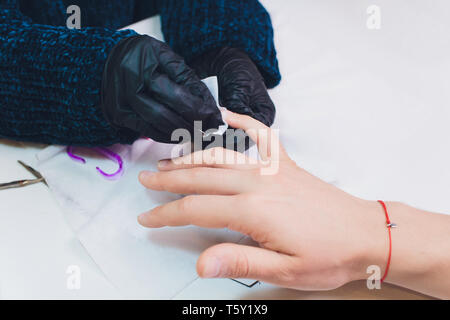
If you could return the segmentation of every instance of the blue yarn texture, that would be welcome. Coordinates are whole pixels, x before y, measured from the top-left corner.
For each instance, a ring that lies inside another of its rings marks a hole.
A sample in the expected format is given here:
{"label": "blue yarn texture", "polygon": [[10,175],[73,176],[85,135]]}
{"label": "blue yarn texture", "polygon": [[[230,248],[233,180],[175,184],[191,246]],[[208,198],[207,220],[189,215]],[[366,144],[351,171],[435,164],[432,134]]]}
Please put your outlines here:
{"label": "blue yarn texture", "polygon": [[[104,65],[110,51],[120,40],[137,34],[131,30],[115,31],[125,26],[156,14],[161,14],[162,29],[166,42],[189,63],[195,57],[209,50],[223,46],[236,47],[244,50],[257,65],[269,88],[276,86],[281,79],[273,39],[273,32],[269,14],[257,0],[152,0],[0,0],[0,137],[16,140],[53,144],[88,146],[105,146],[117,143],[131,143],[138,138],[135,133],[113,129],[105,119],[99,107],[101,81]],[[67,7],[74,4],[81,8],[81,30],[71,30],[66,27]]]}

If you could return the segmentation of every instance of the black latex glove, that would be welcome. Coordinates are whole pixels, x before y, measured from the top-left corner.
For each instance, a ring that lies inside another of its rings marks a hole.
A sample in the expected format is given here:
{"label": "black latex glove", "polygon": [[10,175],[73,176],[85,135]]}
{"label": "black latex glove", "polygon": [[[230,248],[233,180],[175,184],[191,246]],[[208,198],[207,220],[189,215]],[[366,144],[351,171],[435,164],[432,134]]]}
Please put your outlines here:
{"label": "black latex glove", "polygon": [[175,129],[182,128],[189,130],[191,137],[194,137],[194,121],[202,121],[203,132],[222,125],[221,115],[211,94],[192,69],[186,65],[183,59],[172,51],[168,45],[151,37],[142,35],[130,37],[121,41],[113,48],[107,60],[103,74],[101,96],[103,113],[112,126],[119,130],[131,131],[139,135],[151,138],[159,142],[170,143],[175,143],[179,141],[171,141],[171,134]]}
{"label": "black latex glove", "polygon": [[190,64],[200,77],[216,76],[218,77],[220,105],[234,112],[248,115],[260,121],[268,126],[272,126],[275,116],[275,107],[269,96],[262,76],[253,62],[243,51],[233,48],[225,47],[210,51],[197,58]]}

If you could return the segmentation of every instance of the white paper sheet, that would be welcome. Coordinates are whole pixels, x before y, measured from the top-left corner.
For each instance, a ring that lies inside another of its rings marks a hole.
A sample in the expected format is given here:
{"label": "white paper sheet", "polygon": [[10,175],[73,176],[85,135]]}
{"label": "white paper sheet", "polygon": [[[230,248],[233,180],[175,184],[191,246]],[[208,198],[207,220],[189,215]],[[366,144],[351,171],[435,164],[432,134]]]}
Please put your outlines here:
{"label": "white paper sheet", "polygon": [[[147,190],[139,183],[137,178],[140,171],[145,170],[156,171],[157,160],[170,157],[174,145],[156,143],[142,138],[131,146],[117,145],[110,148],[124,159],[124,174],[119,180],[111,181],[104,178],[94,168],[99,165],[103,170],[114,172],[116,165],[110,160],[93,155],[84,156],[88,162],[84,165],[70,159],[66,153],[66,148],[53,146],[47,148],[38,154],[38,168],[45,177],[58,202],[62,205],[69,223],[76,232],[79,239],[90,255],[110,280],[129,298],[172,298],[184,288],[198,278],[195,267],[198,256],[205,249],[214,244],[222,242],[236,242],[243,238],[241,234],[227,230],[210,230],[191,226],[175,228],[149,229],[141,227],[137,222],[138,214],[180,197],[172,193]],[[212,90],[213,95],[217,100],[217,80],[209,77],[205,82]]]}

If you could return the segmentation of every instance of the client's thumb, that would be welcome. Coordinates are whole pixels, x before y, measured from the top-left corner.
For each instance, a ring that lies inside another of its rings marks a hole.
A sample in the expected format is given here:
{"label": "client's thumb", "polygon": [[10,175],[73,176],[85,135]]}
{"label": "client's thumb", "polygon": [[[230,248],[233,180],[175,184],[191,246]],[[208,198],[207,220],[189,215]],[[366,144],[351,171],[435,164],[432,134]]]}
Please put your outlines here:
{"label": "client's thumb", "polygon": [[228,243],[224,243],[209,248],[203,252],[197,262],[197,271],[200,277],[205,278],[247,278],[272,282],[276,279],[277,270],[283,269],[282,265],[287,263],[287,256],[276,252],[261,248],[235,244]]}

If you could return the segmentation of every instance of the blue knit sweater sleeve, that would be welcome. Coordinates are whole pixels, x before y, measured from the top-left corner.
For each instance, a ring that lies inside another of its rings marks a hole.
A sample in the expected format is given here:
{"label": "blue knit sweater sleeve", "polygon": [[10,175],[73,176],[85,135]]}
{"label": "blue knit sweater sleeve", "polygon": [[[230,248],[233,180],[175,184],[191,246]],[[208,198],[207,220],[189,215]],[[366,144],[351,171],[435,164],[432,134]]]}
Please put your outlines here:
{"label": "blue knit sweater sleeve", "polygon": [[270,16],[263,6],[256,0],[173,0],[161,0],[160,5],[162,28],[166,42],[189,62],[197,56],[209,50],[225,46],[240,48],[245,51],[256,64],[264,78],[267,87],[272,88],[280,82],[281,77],[278,66],[273,38],[273,31]]}
{"label": "blue knit sweater sleeve", "polygon": [[101,80],[104,64],[110,51],[117,42],[136,33],[129,30],[119,32],[101,28],[85,28],[81,30],[72,30],[62,27],[34,24],[18,10],[16,0],[2,0],[0,4],[0,137],[51,144],[94,145],[109,145],[115,143],[129,143],[136,139],[135,134],[130,132],[118,132],[105,121],[99,107]]}

